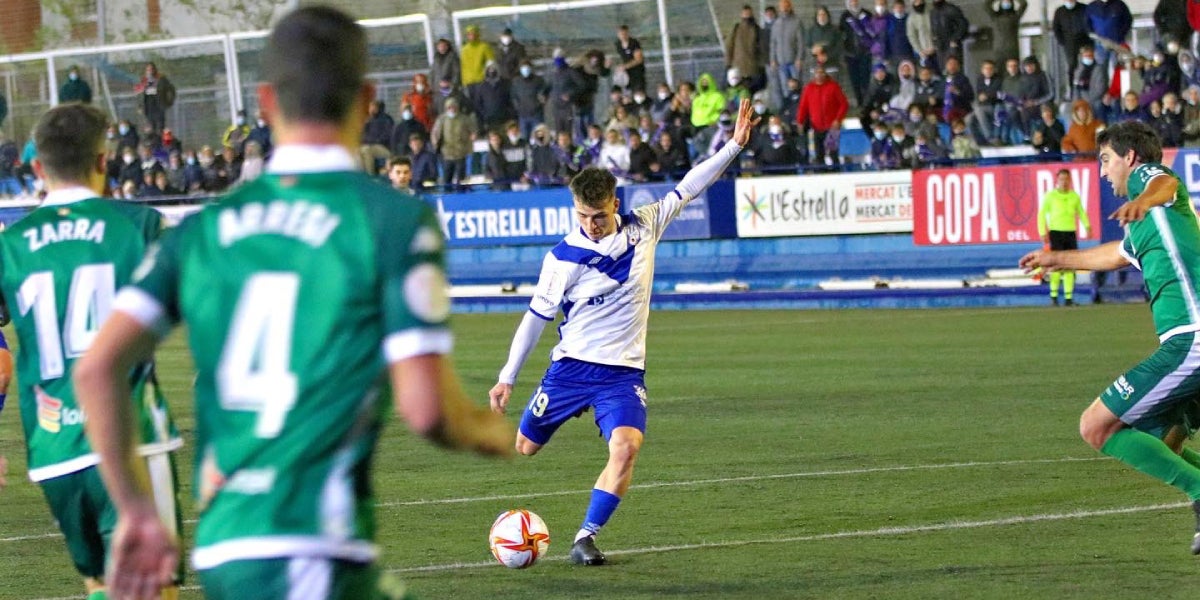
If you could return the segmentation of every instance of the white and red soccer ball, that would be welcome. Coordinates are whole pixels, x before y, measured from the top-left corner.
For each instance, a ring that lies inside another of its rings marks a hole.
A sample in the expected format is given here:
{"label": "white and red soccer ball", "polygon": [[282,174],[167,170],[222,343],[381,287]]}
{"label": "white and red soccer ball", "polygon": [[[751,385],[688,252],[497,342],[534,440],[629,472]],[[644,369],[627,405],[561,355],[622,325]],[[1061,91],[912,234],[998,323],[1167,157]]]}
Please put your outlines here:
{"label": "white and red soccer ball", "polygon": [[489,535],[489,546],[493,555],[500,563],[509,568],[522,569],[533,565],[547,552],[550,541],[549,532],[545,523],[536,513],[523,509],[513,509],[500,514],[492,525]]}

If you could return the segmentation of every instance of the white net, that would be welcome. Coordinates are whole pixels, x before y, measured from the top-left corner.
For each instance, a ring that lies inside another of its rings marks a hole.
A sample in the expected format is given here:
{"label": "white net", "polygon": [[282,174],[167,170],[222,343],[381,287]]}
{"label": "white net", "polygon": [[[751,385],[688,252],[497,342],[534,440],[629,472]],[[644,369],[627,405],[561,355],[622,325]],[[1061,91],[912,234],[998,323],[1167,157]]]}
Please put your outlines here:
{"label": "white net", "polygon": [[[646,62],[647,85],[652,86],[665,79],[661,32],[664,28],[656,0],[636,0],[603,3],[586,1],[460,11],[452,14],[458,32],[464,32],[468,26],[478,26],[485,41],[495,44],[504,29],[511,29],[515,39],[525,45],[528,54],[534,62],[545,62],[552,58],[555,48],[561,48],[567,57],[577,57],[589,50],[599,50],[612,59],[615,53],[616,30],[622,25],[628,25],[631,36],[641,43]],[[692,79],[701,72],[712,68],[707,62],[716,54],[717,69],[724,63],[719,53],[720,42],[707,0],[672,0],[666,3],[667,25],[673,61],[673,76],[676,81]]]}
{"label": "white net", "polygon": [[[397,106],[399,95],[408,91],[413,75],[418,72],[427,73],[430,65],[429,53],[432,43],[427,34],[424,16],[411,16],[362,22],[368,34],[368,76],[376,85],[378,98],[382,99],[391,107]],[[261,80],[261,55],[266,39],[265,33],[234,36],[233,43],[236,52],[241,101],[251,119],[257,109],[256,87]]]}
{"label": "white net", "polygon": [[147,63],[154,63],[162,77],[170,81],[175,90],[175,101],[166,109],[164,123],[185,146],[219,145],[221,134],[229,120],[230,94],[223,41],[219,39],[181,40],[159,43],[158,47],[102,52],[89,50],[55,55],[56,76],[60,85],[66,82],[69,67],[78,66],[83,79],[90,85],[93,95],[93,104],[109,113],[116,122],[125,118],[141,131],[150,124],[143,110],[142,94],[138,91]]}

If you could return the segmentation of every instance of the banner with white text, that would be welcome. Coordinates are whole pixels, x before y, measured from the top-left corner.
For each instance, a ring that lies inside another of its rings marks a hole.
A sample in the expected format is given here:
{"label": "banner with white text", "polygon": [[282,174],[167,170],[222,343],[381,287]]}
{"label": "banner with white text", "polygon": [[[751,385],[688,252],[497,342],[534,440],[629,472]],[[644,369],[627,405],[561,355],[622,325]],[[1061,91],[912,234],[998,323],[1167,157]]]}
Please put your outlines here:
{"label": "banner with white text", "polygon": [[1080,240],[1098,239],[1101,225],[1099,166],[1094,162],[1072,162],[1020,165],[924,170],[913,171],[913,221],[914,242],[918,245],[938,245],[1023,243],[1039,241],[1037,218],[1041,200],[1055,185],[1058,171],[1065,168],[1070,174],[1073,189],[1080,195],[1091,229],[1090,235],[1086,235],[1082,225],[1077,233]]}
{"label": "banner with white text", "polygon": [[913,230],[912,173],[906,170],[857,173],[799,176],[744,178],[736,180],[735,197],[737,220],[738,237],[779,237],[844,234],[908,232]]}

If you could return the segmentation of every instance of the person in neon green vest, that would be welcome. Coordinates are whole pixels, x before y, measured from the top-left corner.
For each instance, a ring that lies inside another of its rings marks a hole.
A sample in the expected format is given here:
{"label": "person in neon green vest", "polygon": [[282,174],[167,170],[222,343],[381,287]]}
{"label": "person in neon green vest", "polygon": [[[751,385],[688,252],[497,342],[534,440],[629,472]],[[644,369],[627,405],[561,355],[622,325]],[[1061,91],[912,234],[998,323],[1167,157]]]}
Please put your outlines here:
{"label": "person in neon green vest", "polygon": [[[1041,203],[1038,214],[1038,231],[1043,243],[1048,245],[1051,250],[1074,250],[1078,248],[1077,235],[1077,221],[1082,224],[1086,236],[1090,231],[1090,224],[1080,196],[1072,188],[1071,176],[1067,169],[1062,169],[1057,172],[1056,187],[1048,192]],[[1059,286],[1061,281],[1064,303],[1068,306],[1074,305],[1073,294],[1076,274],[1074,270],[1057,270],[1050,273],[1050,289],[1049,294],[1053,305],[1059,306]]]}

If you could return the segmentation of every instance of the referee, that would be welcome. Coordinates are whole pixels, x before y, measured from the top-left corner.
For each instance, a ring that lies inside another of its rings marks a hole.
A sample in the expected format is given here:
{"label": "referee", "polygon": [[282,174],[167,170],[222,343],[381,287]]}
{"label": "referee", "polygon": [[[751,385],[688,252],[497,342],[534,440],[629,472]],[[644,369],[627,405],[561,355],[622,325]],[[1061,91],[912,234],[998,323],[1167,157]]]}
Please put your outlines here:
{"label": "referee", "polygon": [[[1072,188],[1071,176],[1067,169],[1062,169],[1057,172],[1056,187],[1048,192],[1041,203],[1038,214],[1038,230],[1043,244],[1047,244],[1051,250],[1077,250],[1077,221],[1082,224],[1086,238],[1090,232],[1090,224],[1079,195]],[[1058,294],[1059,283],[1062,282],[1064,302],[1066,306],[1074,306],[1073,295],[1076,273],[1072,270],[1054,271],[1050,272],[1050,297],[1052,304],[1056,306],[1060,304]]]}

